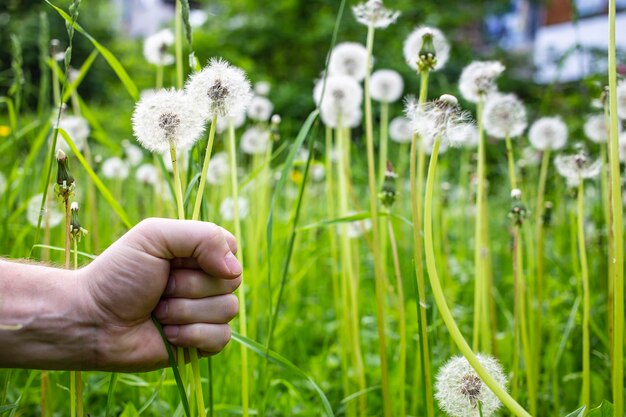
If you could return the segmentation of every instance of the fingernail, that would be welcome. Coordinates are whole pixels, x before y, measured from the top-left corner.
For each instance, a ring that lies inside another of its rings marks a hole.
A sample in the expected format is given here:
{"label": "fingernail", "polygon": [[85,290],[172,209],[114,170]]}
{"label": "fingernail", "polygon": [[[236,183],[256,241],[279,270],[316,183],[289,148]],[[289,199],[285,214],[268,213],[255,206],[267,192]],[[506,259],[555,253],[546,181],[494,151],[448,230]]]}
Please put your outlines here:
{"label": "fingernail", "polygon": [[175,285],[175,279],[172,277],[170,277],[168,281],[167,286],[164,292],[165,295],[170,295],[174,293]]}
{"label": "fingernail", "polygon": [[164,301],[161,301],[157,306],[154,311],[154,315],[157,319],[161,320],[167,317],[168,307],[168,303]]}
{"label": "fingernail", "polygon": [[173,339],[177,337],[181,328],[178,326],[167,326],[163,329],[165,334],[168,339]]}
{"label": "fingernail", "polygon": [[242,272],[242,268],[240,263],[232,252],[229,252],[225,257],[225,262],[227,266],[231,273],[232,274],[237,276],[241,274]]}

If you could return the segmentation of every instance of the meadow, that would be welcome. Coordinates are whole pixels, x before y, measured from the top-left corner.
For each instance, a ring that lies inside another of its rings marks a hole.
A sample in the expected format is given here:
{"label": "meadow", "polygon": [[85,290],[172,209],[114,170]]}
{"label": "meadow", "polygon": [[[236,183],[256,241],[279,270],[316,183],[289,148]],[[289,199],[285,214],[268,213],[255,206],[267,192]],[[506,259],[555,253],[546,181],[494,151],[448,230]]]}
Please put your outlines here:
{"label": "meadow", "polygon": [[[199,49],[199,36],[211,36],[211,13],[199,27],[192,23],[188,1],[178,0],[173,23],[141,42],[127,42],[118,54],[81,23],[95,5],[77,0],[46,4],[37,24],[37,60],[41,71],[37,83],[23,72],[24,55],[33,55],[12,35],[10,64],[0,70],[11,81],[0,101],[0,254],[7,259],[29,259],[67,268],[83,267],[143,218],[158,217],[212,221],[235,234],[244,271],[232,339],[224,351],[208,359],[167,343],[171,367],[145,374],[0,369],[0,415],[13,416],[360,416],[624,416],[623,163],[626,159],[626,80],[619,78],[615,38],[615,1],[609,2],[608,72],[569,86],[528,86],[542,93],[527,101],[501,87],[513,71],[498,59],[472,52],[460,72],[446,72],[446,64],[459,50],[441,29],[403,16],[411,13],[378,0],[361,3],[336,2],[324,49],[316,51],[319,77],[292,104],[281,94],[280,105],[273,104],[274,84],[238,66],[247,59]],[[393,66],[379,65],[377,37],[402,25],[410,33],[406,38],[385,37],[385,45],[394,44]],[[55,21],[65,25],[64,39],[52,39],[48,25]],[[79,38],[88,49],[77,61],[73,45]],[[348,20],[357,27],[347,36],[342,28]],[[0,333],[14,331],[0,319]],[[304,117],[288,118],[304,108]],[[109,82],[97,84],[104,71]]]}

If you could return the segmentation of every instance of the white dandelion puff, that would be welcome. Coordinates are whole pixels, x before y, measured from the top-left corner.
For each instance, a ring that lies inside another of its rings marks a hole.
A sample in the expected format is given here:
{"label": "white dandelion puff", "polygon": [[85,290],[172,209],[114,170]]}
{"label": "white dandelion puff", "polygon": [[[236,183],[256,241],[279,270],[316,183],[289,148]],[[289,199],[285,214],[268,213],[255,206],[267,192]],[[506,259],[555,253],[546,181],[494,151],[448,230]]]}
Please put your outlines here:
{"label": "white dandelion puff", "polygon": [[370,81],[370,92],[372,99],[386,103],[392,103],[398,100],[402,95],[404,87],[404,83],[402,77],[397,71],[384,69],[373,72]]}
{"label": "white dandelion puff", "polygon": [[485,102],[483,114],[483,124],[486,132],[490,135],[498,139],[513,138],[520,136],[525,130],[528,125],[526,111],[524,105],[518,97],[514,94],[507,94],[493,93],[488,96]]}
{"label": "white dandelion puff", "polygon": [[341,111],[338,111],[336,106],[331,102],[325,100],[320,110],[320,117],[325,126],[333,128],[343,127],[344,128],[354,128],[360,126],[362,119],[362,113],[361,109],[357,107]]}
{"label": "white dandelion puff", "polygon": [[251,86],[243,70],[230,64],[222,59],[212,58],[203,70],[192,75],[186,85],[185,90],[194,104],[207,119],[216,116],[221,117],[238,114],[246,109],[252,97]]}
{"label": "white dandelion puff", "polygon": [[140,165],[143,160],[144,154],[140,147],[133,145],[129,143],[124,143],[124,151],[126,158],[127,162],[133,167]]}
{"label": "white dandelion puff", "polygon": [[266,122],[270,119],[273,109],[273,105],[270,100],[263,96],[255,96],[251,100],[247,110],[247,114],[250,119],[255,121]]}
{"label": "white dandelion puff", "polygon": [[[52,228],[60,224],[64,217],[63,213],[59,209],[56,199],[49,199],[44,206],[42,225],[47,225]],[[26,213],[27,220],[32,226],[36,227],[38,223],[43,194],[37,194],[29,199],[27,206]]]}
{"label": "white dandelion puff", "polygon": [[162,90],[139,101],[136,105],[132,118],[134,135],[140,144],[149,151],[163,153],[170,149],[170,141],[179,149],[188,149],[204,131],[204,122],[187,96],[182,91],[172,90]]}
{"label": "white dandelion puff", "polygon": [[[435,389],[435,397],[441,409],[452,417],[479,417],[479,406],[483,417],[490,417],[501,407],[501,403],[494,393],[484,383],[464,356],[454,356],[440,368],[436,378]],[[502,388],[506,388],[507,380],[500,364],[495,358],[477,353],[477,358],[480,363]]]}
{"label": "white dandelion puff", "polygon": [[145,59],[150,63],[155,65],[164,66],[170,65],[174,63],[175,59],[173,55],[167,53],[167,48],[173,45],[175,41],[174,33],[168,29],[164,29],[148,37],[144,40],[143,52]]}
{"label": "white dandelion puff", "polygon": [[246,120],[246,111],[242,111],[238,113],[221,118],[218,118],[216,128],[217,133],[221,133],[225,132],[228,128],[230,123],[232,123],[235,130],[241,127],[245,124]]}
{"label": "white dandelion puff", "polygon": [[413,100],[409,99],[405,106],[406,115],[411,121],[413,131],[421,137],[424,144],[433,143],[438,137],[444,145],[457,146],[461,144],[454,142],[457,137],[456,131],[463,128],[472,121],[468,112],[461,110],[455,97],[450,95],[444,94],[437,100],[426,103],[422,106],[416,106]]}
{"label": "white dandelion puff", "polygon": [[560,117],[544,117],[535,121],[531,126],[528,133],[529,140],[533,147],[541,151],[550,150],[557,150],[563,148],[567,142],[568,132],[567,127]]}
{"label": "white dandelion puff", "polygon": [[[190,158],[188,156],[188,149],[182,149],[178,156],[177,165],[179,170],[187,170],[189,166],[189,162]],[[173,166],[170,152],[168,150],[161,155],[162,160],[167,171],[169,172],[173,172]]]}
{"label": "white dandelion puff", "polygon": [[[450,51],[450,46],[443,32],[436,28],[423,26],[415,29],[406,39],[404,43],[403,50],[406,63],[414,70],[421,70],[422,65],[428,65],[422,60],[435,59],[434,64],[431,69],[434,71],[441,69],[448,62]],[[432,51],[423,50],[425,45],[424,38],[430,36],[432,40]],[[434,57],[426,57],[422,54],[430,54]]]}
{"label": "white dandelion puff", "polygon": [[584,133],[592,142],[597,143],[606,143],[608,139],[609,133],[609,128],[606,122],[604,114],[596,114],[588,116],[588,117],[584,125]]}
{"label": "white dandelion puff", "polygon": [[463,97],[467,100],[475,103],[479,102],[480,98],[485,96],[497,89],[495,81],[502,73],[505,69],[504,65],[497,61],[474,61],[463,69],[459,82],[459,89]]}
{"label": "white dandelion puff", "polygon": [[621,162],[626,163],[626,132],[624,132],[619,135],[618,142],[618,146],[619,158]]}
{"label": "white dandelion puff", "polygon": [[359,23],[367,26],[372,25],[373,27],[383,29],[394,23],[400,15],[400,11],[395,11],[385,8],[382,0],[369,0],[365,2],[360,3],[352,8],[354,16]]}
{"label": "white dandelion puff", "polygon": [[115,180],[123,180],[127,178],[130,170],[128,164],[118,157],[110,157],[104,161],[101,167],[102,173],[105,178]]}
{"label": "white dandelion puff", "polygon": [[475,124],[469,123],[464,123],[459,126],[451,132],[449,138],[450,142],[455,144],[455,146],[461,146],[467,148],[474,148],[478,145],[479,137],[479,133],[477,128]]}
{"label": "white dandelion puff", "polygon": [[325,177],[325,168],[323,164],[318,162],[313,162],[310,168],[310,173],[311,177],[314,182],[321,182]]}
{"label": "white dandelion puff", "polygon": [[226,152],[218,152],[213,155],[210,160],[207,171],[206,179],[209,184],[218,185],[223,184],[228,177],[230,170],[229,158]]}
{"label": "white dandelion puff", "polygon": [[358,81],[362,81],[365,77],[367,69],[367,50],[362,44],[354,42],[343,42],[335,46],[331,53],[328,65],[328,69],[329,75],[346,75],[354,78]]}
{"label": "white dandelion puff", "polygon": [[580,152],[573,155],[559,155],[554,160],[555,166],[559,174],[571,182],[572,180],[577,186],[579,179],[584,179],[593,178],[599,175],[602,165],[602,161],[600,160],[592,161],[585,152]]}
{"label": "white dandelion puff", "polygon": [[408,143],[412,140],[413,132],[411,125],[410,120],[403,116],[399,116],[391,120],[389,127],[389,136],[392,141],[399,143]]}
{"label": "white dandelion puff", "polygon": [[[64,130],[69,136],[79,151],[83,150],[90,134],[90,128],[87,120],[82,117],[73,115],[63,116],[58,123],[58,127]],[[67,153],[71,152],[71,149],[61,134],[57,135],[57,149],[60,149]]]}
{"label": "white dandelion puff", "polygon": [[[361,220],[357,220],[345,223],[345,232],[346,236],[350,239],[356,239],[360,237],[371,229],[371,220],[367,218]],[[353,212],[349,212],[346,217],[352,216],[357,214]],[[340,224],[339,229],[341,232],[343,229],[341,225]]]}
{"label": "white dandelion puff", "polygon": [[321,107],[325,105],[334,108],[337,112],[350,113],[354,110],[360,108],[363,98],[363,90],[360,84],[354,78],[343,75],[336,76],[327,76],[324,94],[323,103],[320,103],[324,86],[324,82],[322,78],[316,83],[313,94],[315,102]]}
{"label": "white dandelion puff", "polygon": [[159,176],[157,168],[151,164],[143,164],[138,167],[135,173],[135,179],[140,183],[155,186],[159,183]]}
{"label": "white dandelion puff", "polygon": [[242,134],[240,147],[242,152],[248,154],[264,154],[268,149],[270,142],[270,131],[256,126],[254,126],[249,128]]}
{"label": "white dandelion puff", "polygon": [[271,85],[269,82],[265,81],[259,81],[254,84],[254,93],[257,95],[264,96],[268,96],[271,89]]}
{"label": "white dandelion puff", "polygon": [[[222,220],[226,221],[230,221],[234,220],[234,199],[231,197],[226,197],[220,205],[220,213]],[[242,221],[248,215],[249,209],[249,204],[248,200],[244,197],[238,197],[238,207],[239,217]]]}
{"label": "white dandelion puff", "polygon": [[626,121],[626,81],[622,80],[617,87],[617,113],[619,118]]}

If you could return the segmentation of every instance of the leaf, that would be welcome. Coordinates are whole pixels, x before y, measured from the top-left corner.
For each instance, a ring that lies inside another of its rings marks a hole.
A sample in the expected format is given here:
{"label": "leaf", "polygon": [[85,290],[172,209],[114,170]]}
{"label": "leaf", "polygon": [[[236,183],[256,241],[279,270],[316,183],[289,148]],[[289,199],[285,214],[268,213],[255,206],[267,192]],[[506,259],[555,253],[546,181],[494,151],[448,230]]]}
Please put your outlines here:
{"label": "leaf", "polygon": [[132,403],[127,403],[124,408],[123,412],[121,413],[119,417],[138,417],[139,415],[137,411]]}
{"label": "leaf", "polygon": [[328,416],[334,417],[334,413],[332,407],[325,394],[313,379],[287,359],[275,352],[270,350],[268,351],[265,346],[262,345],[255,341],[241,335],[233,330],[232,335],[232,339],[236,342],[242,345],[275,364],[301,377],[309,383],[318,395],[323,405],[325,411]]}
{"label": "leaf", "polygon": [[13,404],[4,405],[0,406],[0,414],[2,414],[13,409],[17,407],[18,404],[15,403]]}
{"label": "leaf", "polygon": [[[39,248],[48,249],[53,251],[64,252],[65,252],[65,248],[54,246],[42,244],[34,244],[31,250],[32,253],[32,249]],[[85,252],[77,251],[76,253],[81,256],[86,257],[93,260],[98,256],[91,254]],[[70,252],[74,254],[74,250],[71,249]]]}
{"label": "leaf", "polygon": [[7,107],[7,110],[9,118],[11,131],[12,134],[15,134],[17,129],[17,117],[14,106],[13,101],[10,97],[2,96],[4,97],[0,97],[0,103],[5,103]]}
{"label": "leaf", "polygon": [[583,417],[585,413],[586,406],[583,406],[578,409],[566,415],[565,417]]}
{"label": "leaf", "polygon": [[603,400],[601,404],[597,407],[591,409],[587,415],[587,417],[614,417],[614,408],[613,404],[608,401]]}
{"label": "leaf", "polygon": [[105,417],[109,417],[111,416],[114,399],[114,394],[117,381],[118,373],[111,373],[109,381],[109,385],[107,395],[106,405],[105,412]]}
{"label": "leaf", "polygon": [[75,79],[71,83],[67,84],[66,90],[63,96],[63,102],[65,103],[71,97],[72,93],[76,90],[83,80],[95,60],[99,54],[99,52],[96,48],[88,57],[81,66]]}
{"label": "leaf", "polygon": [[133,226],[128,216],[128,215],[108,189],[102,182],[89,165],[69,136],[62,128],[58,128],[59,133],[61,134],[73,152],[96,186],[100,191],[102,195],[124,223],[129,229]]}
{"label": "leaf", "polygon": [[366,219],[368,219],[371,217],[369,212],[362,212],[347,216],[327,220],[302,226],[297,231],[303,231],[323,227],[331,226],[336,224],[349,223]]}
{"label": "leaf", "polygon": [[[137,101],[139,97],[138,89],[124,68],[114,55],[106,48],[102,45],[92,36],[79,25],[74,22],[72,26],[80,33],[86,37],[102,55],[109,64],[125,87],[127,91],[134,100]],[[51,3],[49,0],[45,1],[58,12],[68,23],[72,24],[72,19],[65,11]]]}

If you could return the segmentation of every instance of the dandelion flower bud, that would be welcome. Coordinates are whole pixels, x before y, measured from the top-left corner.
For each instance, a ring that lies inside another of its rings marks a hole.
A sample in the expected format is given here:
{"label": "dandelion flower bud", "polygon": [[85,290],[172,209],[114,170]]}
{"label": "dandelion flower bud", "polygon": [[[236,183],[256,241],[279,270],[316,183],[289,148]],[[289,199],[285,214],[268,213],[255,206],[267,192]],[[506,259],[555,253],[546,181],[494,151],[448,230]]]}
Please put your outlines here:
{"label": "dandelion flower bud", "polygon": [[436,28],[423,26],[415,29],[407,38],[404,43],[403,50],[404,56],[407,63],[412,69],[420,71],[426,70],[433,71],[441,69],[447,62],[449,58],[450,46],[442,31]]}
{"label": "dandelion flower bud", "polygon": [[389,161],[387,161],[387,165],[382,186],[381,192],[378,197],[385,208],[390,209],[395,202],[397,194],[396,185],[396,179],[398,175],[394,172],[392,163]]}
{"label": "dandelion flower bud", "polygon": [[413,132],[411,125],[410,120],[405,117],[402,116],[392,119],[389,125],[389,136],[392,141],[399,143],[408,143],[412,140]]}
{"label": "dandelion flower bud", "polygon": [[182,91],[172,90],[162,90],[142,99],[136,104],[132,119],[134,135],[140,144],[149,151],[163,153],[169,150],[171,141],[179,149],[189,148],[198,138],[204,130],[204,122],[195,108],[197,102],[192,102]]}
{"label": "dandelion flower bud", "polygon": [[[226,197],[220,205],[220,213],[222,220],[226,221],[230,221],[234,220],[234,199],[230,197]],[[248,214],[249,210],[249,204],[248,200],[244,197],[238,197],[238,206],[239,216],[242,221]]]}
{"label": "dandelion flower bud", "polygon": [[[483,417],[490,417],[501,407],[501,403],[494,393],[489,389],[463,356],[452,357],[439,371],[435,386],[435,396],[441,409],[452,417],[475,417],[479,415],[479,405]],[[477,358],[480,363],[496,381],[503,389],[507,382],[501,366],[495,358],[477,353]]]}
{"label": "dandelion flower bud", "polygon": [[386,103],[391,103],[397,101],[401,96],[403,92],[404,84],[403,80],[400,74],[396,71],[383,69],[375,72],[371,75],[370,84],[370,91],[372,99]]}
{"label": "dandelion flower bud", "polygon": [[560,117],[544,117],[535,121],[531,126],[528,133],[529,140],[534,148],[543,151],[550,149],[551,150],[557,150],[563,148],[567,141],[568,134],[567,127]]}
{"label": "dandelion flower bud", "polygon": [[344,42],[335,46],[331,53],[328,65],[329,75],[346,75],[354,78],[358,81],[362,81],[365,77],[367,69],[367,50],[362,44],[354,42]]}
{"label": "dandelion flower bud", "polygon": [[112,157],[105,160],[102,165],[102,173],[105,178],[115,180],[123,180],[127,178],[129,174],[129,168],[128,164],[118,157]]}
{"label": "dandelion flower bud", "polygon": [[270,118],[272,114],[273,109],[273,105],[271,101],[265,97],[261,96],[254,96],[250,102],[247,112],[248,117],[252,120],[262,122],[267,122]]}
{"label": "dandelion flower bud", "polygon": [[484,106],[483,117],[483,124],[486,132],[490,135],[498,139],[513,138],[520,136],[525,130],[527,126],[527,119],[525,107],[519,98],[514,94],[505,94],[493,93],[488,96]]}
{"label": "dandelion flower bud", "polygon": [[77,202],[72,202],[70,208],[71,217],[70,218],[70,232],[72,239],[79,240],[89,232],[81,226],[78,219],[78,215],[79,207]]}
{"label": "dandelion flower bud", "polygon": [[370,0],[360,3],[352,8],[354,16],[359,23],[367,26],[371,25],[374,27],[383,29],[394,23],[400,15],[400,11],[394,11],[384,8],[383,1],[381,0]]}
{"label": "dandelion flower bud", "polygon": [[626,81],[621,81],[617,87],[617,113],[619,118],[626,121]]}
{"label": "dandelion flower bud", "polygon": [[606,122],[605,117],[602,113],[588,116],[588,117],[584,125],[584,132],[587,137],[593,142],[598,144],[607,142],[609,134],[609,127]]}
{"label": "dandelion flower bud", "polygon": [[65,200],[67,200],[72,195],[75,188],[75,181],[69,170],[69,162],[68,158],[64,152],[60,149],[58,149],[56,155],[57,165],[58,167],[56,181],[57,194]]}
{"label": "dandelion flower bud", "polygon": [[163,66],[172,65],[175,61],[174,56],[166,52],[168,47],[173,45],[175,41],[174,33],[169,29],[164,29],[146,38],[144,42],[143,50],[144,58],[150,63],[156,65]]}
{"label": "dandelion flower bud", "polygon": [[[60,120],[57,126],[65,131],[69,136],[78,150],[82,150],[84,148],[90,133],[90,129],[88,123],[83,117],[77,116],[63,116]],[[57,148],[67,152],[71,150],[69,146],[60,134],[57,138]]]}
{"label": "dandelion flower bud", "polygon": [[140,183],[155,186],[157,185],[159,179],[159,175],[157,170],[155,166],[151,164],[143,164],[137,168],[135,175],[135,179]]}
{"label": "dandelion flower bud", "polygon": [[242,136],[240,147],[242,152],[248,154],[264,154],[268,149],[270,142],[270,131],[259,127],[253,126],[245,131]]}
{"label": "dandelion flower bud", "polygon": [[489,94],[497,89],[495,81],[506,68],[498,61],[474,61],[463,69],[459,82],[459,89],[463,97],[467,100],[475,103],[479,102],[480,98]]}
{"label": "dandelion flower bud", "polygon": [[185,90],[190,97],[195,106],[197,106],[206,118],[210,118],[214,116],[223,117],[237,114],[244,111],[248,106],[252,97],[251,86],[243,70],[230,64],[221,58],[213,58],[203,70],[192,75],[186,85]]}
{"label": "dandelion flower bud", "polygon": [[37,226],[40,214],[44,214],[43,215],[42,224],[47,225],[52,228],[60,224],[64,217],[63,213],[58,209],[58,204],[52,199],[46,202],[42,213],[40,211],[43,194],[37,194],[29,199],[27,204],[26,215],[27,220],[31,225],[35,227]]}
{"label": "dandelion flower bud", "polygon": [[601,170],[602,164],[601,160],[592,161],[584,151],[581,151],[573,155],[560,155],[555,158],[554,162],[558,173],[572,184],[578,184],[579,179],[586,179],[595,177],[599,175]]}

